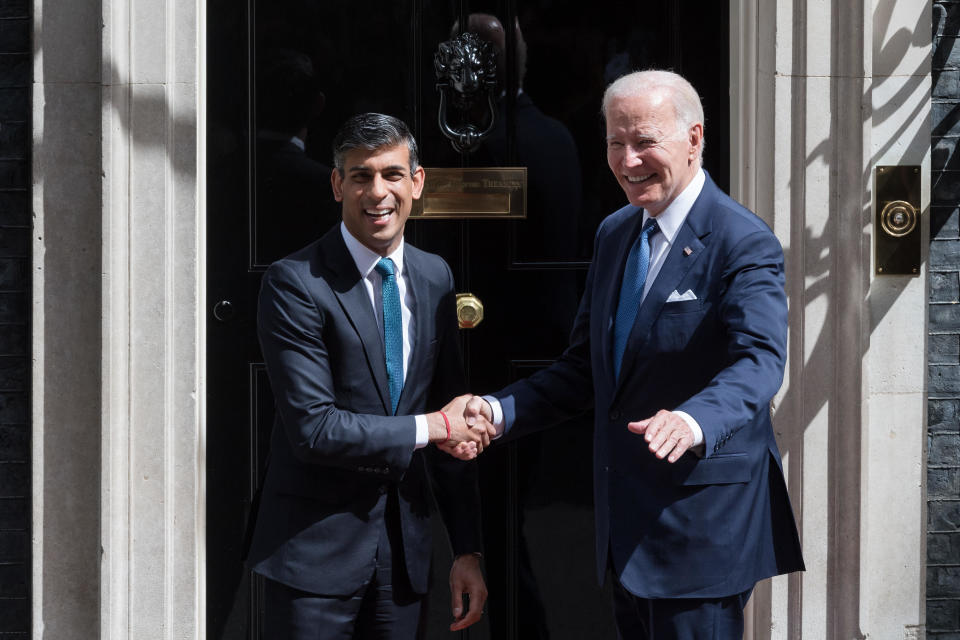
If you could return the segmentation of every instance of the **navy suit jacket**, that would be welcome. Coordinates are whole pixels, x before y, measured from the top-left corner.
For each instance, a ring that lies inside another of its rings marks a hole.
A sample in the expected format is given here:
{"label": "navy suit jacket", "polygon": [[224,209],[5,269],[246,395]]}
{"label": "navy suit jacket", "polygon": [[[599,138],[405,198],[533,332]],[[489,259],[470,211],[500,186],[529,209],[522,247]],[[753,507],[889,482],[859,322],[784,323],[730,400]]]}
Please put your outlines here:
{"label": "navy suit jacket", "polygon": [[[612,356],[613,325],[626,258],[641,228],[642,210],[630,205],[605,218],[596,235],[593,260],[568,348],[555,364],[494,394],[503,404],[508,436],[534,430],[593,407],[595,411],[594,480],[598,580],[602,581],[609,558],[622,584],[635,595],[648,598],[713,598],[744,592],[764,577],[803,569],[800,547],[771,424],[769,402],[781,385],[786,353],[787,319],[782,247],[764,222],[723,193],[708,176],[702,191],[691,209],[637,315],[624,354],[620,379],[614,379]],[[674,465],[654,457],[642,436],[629,432],[626,423],[651,417],[660,409],[685,411],[701,424],[706,447],[703,459],[688,451]],[[666,302],[672,291],[682,292],[694,291],[696,300]]]}
{"label": "navy suit jacket", "polygon": [[[277,408],[268,467],[247,563],[258,573],[301,590],[324,595],[354,594],[372,574],[389,493],[397,496],[404,559],[413,590],[426,592],[432,548],[430,522],[434,492],[456,554],[480,551],[479,508],[475,463],[463,463],[429,446],[415,451],[416,429],[414,415],[437,409],[465,388],[457,331],[453,277],[442,258],[405,245],[404,265],[413,299],[414,342],[396,417],[391,414],[383,341],[367,292],[337,225],[319,240],[272,265],[263,276],[258,313],[259,338]],[[432,493],[427,468],[434,474],[436,490]]]}

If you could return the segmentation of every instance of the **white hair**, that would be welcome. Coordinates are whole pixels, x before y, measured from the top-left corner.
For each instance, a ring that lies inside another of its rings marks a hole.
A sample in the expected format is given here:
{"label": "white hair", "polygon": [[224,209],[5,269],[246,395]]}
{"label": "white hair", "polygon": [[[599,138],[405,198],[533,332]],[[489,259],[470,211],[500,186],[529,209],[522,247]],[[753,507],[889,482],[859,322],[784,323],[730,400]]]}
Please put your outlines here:
{"label": "white hair", "polygon": [[[670,101],[673,106],[678,133],[684,133],[695,124],[703,126],[704,115],[700,97],[695,88],[685,78],[671,71],[659,70],[647,70],[630,73],[619,78],[607,87],[602,100],[602,113],[606,119],[609,103],[616,98],[645,94],[660,90],[667,90],[670,95]],[[701,161],[704,144],[702,140],[700,151]]]}

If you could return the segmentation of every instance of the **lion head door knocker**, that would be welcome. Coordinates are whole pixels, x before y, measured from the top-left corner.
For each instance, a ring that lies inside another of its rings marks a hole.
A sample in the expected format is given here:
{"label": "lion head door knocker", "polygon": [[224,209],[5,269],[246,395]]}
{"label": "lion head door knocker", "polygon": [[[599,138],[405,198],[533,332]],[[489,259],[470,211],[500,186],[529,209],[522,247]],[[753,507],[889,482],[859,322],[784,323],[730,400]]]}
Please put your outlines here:
{"label": "lion head door knocker", "polygon": [[[474,151],[483,139],[493,131],[496,118],[496,54],[493,44],[482,39],[475,34],[467,32],[454,39],[441,43],[434,59],[435,72],[438,81],[437,86],[440,96],[438,120],[441,131],[451,142],[455,150],[462,153]],[[482,120],[478,123],[472,122],[481,112],[484,99],[488,110],[487,124],[484,129]],[[458,113],[457,123],[452,125],[447,106],[451,104]]]}

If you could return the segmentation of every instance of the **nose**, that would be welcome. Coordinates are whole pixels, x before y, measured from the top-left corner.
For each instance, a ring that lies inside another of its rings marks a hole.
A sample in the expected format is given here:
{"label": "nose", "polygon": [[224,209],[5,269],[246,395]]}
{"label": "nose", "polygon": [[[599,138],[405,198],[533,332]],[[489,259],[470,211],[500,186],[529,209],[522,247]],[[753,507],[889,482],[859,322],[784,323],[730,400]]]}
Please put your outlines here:
{"label": "nose", "polygon": [[386,187],[386,182],[380,174],[375,174],[368,184],[368,195],[378,202],[388,195],[388,191]]}
{"label": "nose", "polygon": [[629,145],[627,145],[624,150],[624,164],[629,167],[635,167],[643,164],[640,151]]}

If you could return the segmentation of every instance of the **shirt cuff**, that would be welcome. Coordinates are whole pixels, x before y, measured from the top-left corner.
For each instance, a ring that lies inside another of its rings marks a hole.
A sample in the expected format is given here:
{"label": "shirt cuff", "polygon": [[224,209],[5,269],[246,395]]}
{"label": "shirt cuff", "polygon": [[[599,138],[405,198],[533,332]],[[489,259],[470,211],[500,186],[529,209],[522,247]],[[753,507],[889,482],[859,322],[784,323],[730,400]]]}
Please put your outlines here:
{"label": "shirt cuff", "polygon": [[492,439],[497,439],[503,435],[504,427],[504,419],[502,407],[498,399],[492,396],[481,396],[490,405],[493,417],[492,423],[496,431],[496,435]]}
{"label": "shirt cuff", "polygon": [[429,430],[426,415],[415,415],[416,427],[416,439],[415,450],[425,447],[429,442]]}
{"label": "shirt cuff", "polygon": [[690,448],[691,451],[700,457],[703,457],[705,450],[703,432],[698,422],[690,415],[683,411],[675,410],[674,413],[686,422],[693,434],[693,443]]}

